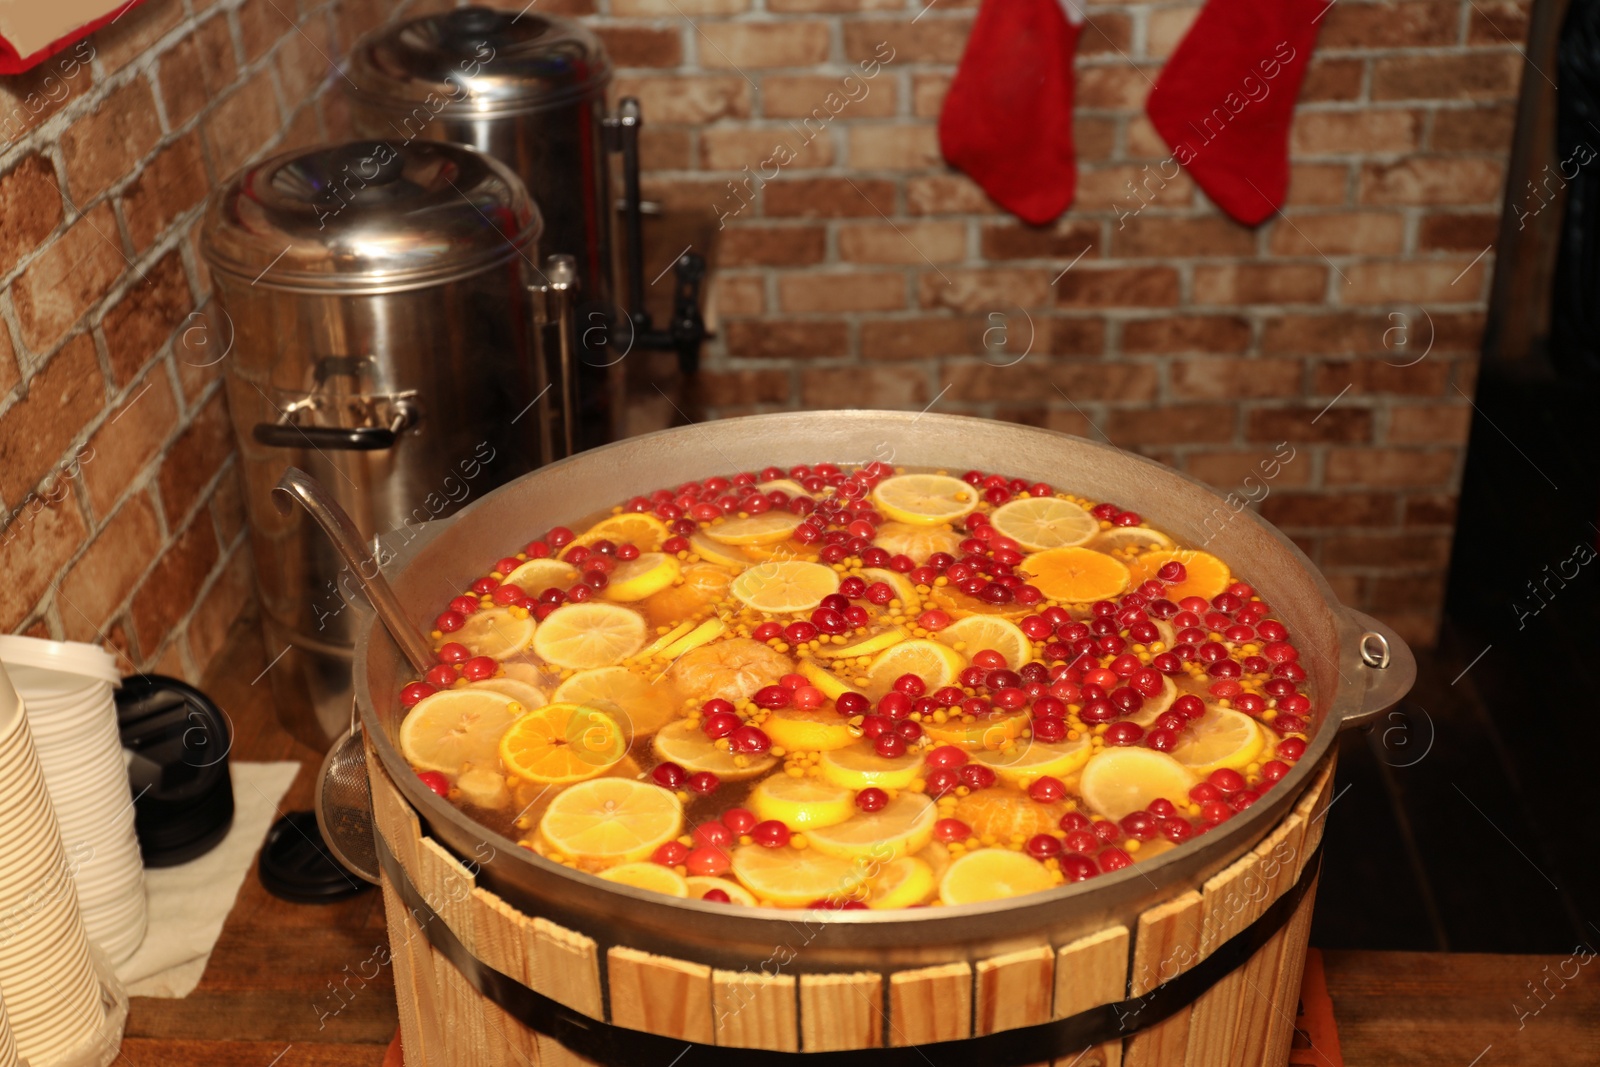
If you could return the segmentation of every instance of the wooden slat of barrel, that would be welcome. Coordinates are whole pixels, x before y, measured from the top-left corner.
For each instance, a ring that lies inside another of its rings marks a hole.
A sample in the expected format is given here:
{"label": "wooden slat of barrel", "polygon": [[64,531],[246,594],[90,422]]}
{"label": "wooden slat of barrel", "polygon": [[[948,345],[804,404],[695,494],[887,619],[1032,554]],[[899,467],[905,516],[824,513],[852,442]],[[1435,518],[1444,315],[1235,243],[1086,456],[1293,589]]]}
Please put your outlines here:
{"label": "wooden slat of barrel", "polygon": [[[478,937],[479,959],[489,966],[532,987],[532,968],[530,955],[535,943],[531,921],[518,913],[499,897],[479,887],[473,893],[471,900],[474,927]],[[536,1035],[492,1002],[485,1001],[486,1010],[490,1013],[491,1032],[498,1028],[508,1052],[505,1062],[517,1064],[538,1064],[540,1060]]]}
{"label": "wooden slat of barrel", "polygon": [[607,974],[609,982],[611,1021],[618,1025],[687,1041],[713,1043],[711,967],[616,945],[607,952]]}
{"label": "wooden slat of barrel", "polygon": [[[1051,1019],[1054,985],[1055,950],[1048,944],[978,961],[975,973],[974,1032],[979,1035],[1047,1022]],[[1047,1061],[1032,1067],[1048,1067]]]}
{"label": "wooden slat of barrel", "polygon": [[[1252,851],[1211,878],[1203,885],[1200,951],[1208,955],[1244,928],[1264,911],[1276,879],[1269,870],[1263,870],[1261,858]],[[1189,1067],[1205,1067],[1226,1062],[1226,1053],[1238,1015],[1244,979],[1243,967],[1224,977],[1192,1005],[1185,1065]]]}
{"label": "wooden slat of barrel", "polygon": [[953,963],[893,973],[889,980],[889,1043],[894,1046],[906,1046],[971,1037],[972,967],[966,963]]}
{"label": "wooden slat of barrel", "polygon": [[873,1048],[882,1047],[885,1022],[882,975],[874,972],[802,975],[799,984],[800,1019],[802,1048],[809,1052]]}
{"label": "wooden slat of barrel", "polygon": [[1325,828],[1327,811],[1338,797],[1334,789],[1335,760],[1330,758],[1319,776],[1306,790],[1302,798],[1295,806],[1295,812],[1305,821],[1305,831],[1302,845],[1298,853],[1299,859],[1290,884],[1297,878],[1306,858],[1317,848]]}
{"label": "wooden slat of barrel", "polygon": [[[1200,934],[1202,899],[1197,891],[1189,891],[1170,901],[1147,910],[1140,916],[1136,930],[1129,992],[1136,998],[1188,969],[1198,961],[1197,947]],[[1164,1021],[1131,1037],[1125,1042],[1124,1061],[1126,1067],[1172,1067],[1183,1062],[1189,1034],[1189,1012],[1183,1009]],[[1137,1016],[1130,1019],[1130,1024],[1138,1025]]]}
{"label": "wooden slat of barrel", "polygon": [[1276,959],[1258,968],[1251,967],[1246,986],[1246,1000],[1228,1062],[1248,1067],[1278,1067],[1287,1061],[1294,1030],[1294,1022],[1304,969],[1317,885],[1320,880],[1319,874],[1313,881],[1291,920],[1257,956],[1264,956],[1276,945]]}
{"label": "wooden slat of barrel", "polygon": [[[1127,995],[1130,961],[1129,951],[1131,939],[1127,926],[1115,926],[1079,939],[1059,948],[1056,961],[1053,1018],[1064,1018],[1101,1005],[1121,1000]],[[1086,1049],[1075,1058],[1055,1061],[1055,1067],[1119,1067],[1122,1061],[1122,1041],[1116,1040]]]}
{"label": "wooden slat of barrel", "polygon": [[714,970],[712,975],[714,1026],[717,1045],[798,1052],[799,1036],[796,978],[785,975],[767,975],[759,971],[738,971]]}
{"label": "wooden slat of barrel", "polygon": [[432,963],[420,929],[385,876],[382,883],[389,948],[402,1035],[417,1062],[430,1063],[440,1044],[439,1026],[443,1017],[432,984]]}

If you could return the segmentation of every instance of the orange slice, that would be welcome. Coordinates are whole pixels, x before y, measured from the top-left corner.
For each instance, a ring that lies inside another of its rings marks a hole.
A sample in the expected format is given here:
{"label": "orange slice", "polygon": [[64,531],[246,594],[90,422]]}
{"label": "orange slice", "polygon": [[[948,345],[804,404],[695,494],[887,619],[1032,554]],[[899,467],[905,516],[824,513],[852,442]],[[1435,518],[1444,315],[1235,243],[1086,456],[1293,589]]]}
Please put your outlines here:
{"label": "orange slice", "polygon": [[851,733],[847,720],[829,708],[812,711],[786,709],[775,711],[761,721],[760,726],[768,735],[773,744],[792,752],[826,752],[852,746],[856,739]]}
{"label": "orange slice", "polygon": [[826,596],[837,592],[841,580],[839,574],[831,567],[820,563],[786,560],[755,564],[734,579],[729,588],[731,594],[746,605],[759,611],[776,614],[805,612],[817,607]]}
{"label": "orange slice", "polygon": [[939,525],[956,521],[974,510],[979,502],[978,490],[960,479],[948,475],[928,474],[908,474],[887,478],[873,489],[872,498],[882,513],[892,520],[913,525]]}
{"label": "orange slice", "polygon": [[998,604],[991,604],[961,592],[952,586],[937,586],[932,589],[931,598],[936,605],[956,619],[972,616],[1000,617],[1012,619],[1020,618],[1032,612],[1032,607],[1014,601]]}
{"label": "orange slice", "polygon": [[1003,779],[1018,783],[1047,775],[1062,778],[1075,772],[1087,763],[1093,751],[1086,736],[1078,740],[1050,743],[1028,740],[1019,740],[1011,746],[997,749],[990,746],[973,750],[973,759],[990,767]]}
{"label": "orange slice", "polygon": [[1099,522],[1082,507],[1068,500],[1048,496],[1023,498],[1001,505],[990,516],[992,526],[1002,534],[1018,542],[1024,549],[1035,551],[1080,545],[1087,541],[1099,531]]}
{"label": "orange slice", "polygon": [[925,562],[932,554],[943,552],[958,557],[961,537],[952,530],[945,527],[934,527],[897,522],[885,522],[878,527],[873,542],[892,555],[905,555],[918,564]]}
{"label": "orange slice", "polygon": [[1128,588],[1130,576],[1128,567],[1107,554],[1080,547],[1067,547],[1044,550],[1026,557],[1018,568],[1046,597],[1064,602],[1084,603],[1117,597]]}
{"label": "orange slice", "polygon": [[939,894],[941,902],[947,905],[969,904],[1013,897],[1051,889],[1056,883],[1051,873],[1043,864],[1020,852],[991,848],[975,850],[953,861],[940,881]]}
{"label": "orange slice", "polygon": [[1209,553],[1191,549],[1173,549],[1149,552],[1137,558],[1133,565],[1133,580],[1140,584],[1156,577],[1158,571],[1166,562],[1175,561],[1183,565],[1187,575],[1182,582],[1169,584],[1166,597],[1175,602],[1189,596],[1198,596],[1208,600],[1224,592],[1233,579],[1226,563]]}
{"label": "orange slice", "polygon": [[554,703],[524,714],[511,724],[500,739],[499,752],[501,761],[509,773],[528,781],[557,784],[579,781],[594,777],[620,761],[627,753],[628,739],[617,720],[603,710],[570,703]]}
{"label": "orange slice", "polygon": [[683,807],[674,794],[655,785],[619,777],[603,777],[568,786],[551,801],[539,823],[539,833],[549,849],[591,867],[606,867],[647,859],[656,848],[680,834],[683,824]]}
{"label": "orange slice", "polygon": [[701,900],[707,892],[714,889],[720,890],[729,896],[728,904],[752,907],[757,906],[757,901],[753,895],[741,885],[729,879],[706,876],[693,876],[686,879],[690,899]]}
{"label": "orange slice", "polygon": [[818,762],[819,773],[826,780],[842,787],[857,791],[870,787],[892,790],[905,789],[913,783],[923,770],[923,757],[919,754],[909,754],[890,758],[879,756],[871,747],[861,744],[822,753]]}
{"label": "orange slice", "polygon": [[923,859],[911,856],[904,856],[889,863],[873,881],[868,906],[874,909],[888,909],[914,906],[928,901],[937,892],[937,880],[933,867]]}
{"label": "orange slice", "polygon": [[612,516],[596,524],[574,539],[573,544],[586,546],[602,539],[609,540],[618,545],[626,543],[635,545],[642,552],[656,552],[671,534],[669,527],[657,517],[643,513],[626,512]]}
{"label": "orange slice", "polygon": [[916,586],[904,575],[885,568],[863,568],[859,575],[870,584],[880,582],[889,585],[896,597],[908,612],[914,612],[918,608],[920,601]]}
{"label": "orange slice", "polygon": [[578,568],[562,560],[551,558],[541,558],[527,561],[505,576],[503,584],[513,585],[521,589],[530,596],[536,597],[545,590],[551,588],[567,589],[577,583],[581,576]]}
{"label": "orange slice", "polygon": [[760,820],[779,820],[792,830],[808,830],[835,825],[851,818],[856,812],[854,792],[817,777],[795,777],[783,772],[763,779],[749,794],[747,804]]}
{"label": "orange slice", "polygon": [[683,567],[681,571],[682,582],[665,587],[639,604],[659,624],[673,624],[705,612],[725,597],[733,576],[721,566],[699,563]]}
{"label": "orange slice", "polygon": [[777,764],[777,758],[772,756],[746,757],[743,764],[730,752],[715,745],[698,726],[688,720],[680,720],[669,724],[655,734],[652,745],[655,755],[664,761],[677,763],[691,773],[712,772],[725,782],[760,777]]}
{"label": "orange slice", "polygon": [[1170,678],[1163,676],[1163,688],[1161,693],[1152,698],[1146,698],[1139,711],[1127,717],[1128,720],[1148,729],[1171,705],[1179,694],[1177,688]]}
{"label": "orange slice", "polygon": [[[680,656],[667,672],[667,677],[682,692],[703,700],[719,697],[736,703],[750,697],[763,686],[774,684],[794,669],[794,662],[787,656],[752,638],[734,637],[691,648]],[[665,654],[674,654],[670,647]]]}
{"label": "orange slice", "polygon": [[644,861],[620,864],[603,872],[598,876],[606,880],[635,888],[644,889],[670,896],[683,898],[690,896],[690,887],[685,877],[673,869],[654,862]]}
{"label": "orange slice", "polygon": [[1099,551],[1122,556],[1126,556],[1145,551],[1174,548],[1172,539],[1159,531],[1144,527],[1115,527],[1094,536],[1086,543],[1086,547]]}
{"label": "orange slice", "polygon": [[1031,720],[1026,712],[1006,714],[1002,712],[974,718],[969,723],[959,714],[943,724],[929,720],[922,722],[924,732],[937,743],[955,745],[970,751],[999,749],[1020,736]]}
{"label": "orange slice", "polygon": [[1010,843],[1019,838],[1024,841],[1035,834],[1059,832],[1059,820],[1067,811],[1064,802],[1040,803],[1018,791],[1008,789],[990,788],[975,791],[957,802],[953,815],[969,825],[980,839],[987,838],[1002,844]]}

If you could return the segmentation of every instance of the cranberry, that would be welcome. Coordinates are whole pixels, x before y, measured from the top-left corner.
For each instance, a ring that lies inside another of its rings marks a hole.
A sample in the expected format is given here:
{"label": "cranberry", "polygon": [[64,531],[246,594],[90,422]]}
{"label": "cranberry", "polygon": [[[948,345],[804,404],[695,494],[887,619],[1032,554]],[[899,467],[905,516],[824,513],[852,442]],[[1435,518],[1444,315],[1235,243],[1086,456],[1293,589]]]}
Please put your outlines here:
{"label": "cranberry", "polygon": [[1207,781],[1225,796],[1232,796],[1245,788],[1246,783],[1243,777],[1237,771],[1227,768],[1219,768],[1208,776]]}
{"label": "cranberry", "polygon": [[1270,725],[1281,735],[1285,735],[1305,732],[1306,726],[1305,720],[1297,716],[1286,714],[1280,714]]}
{"label": "cranberry", "polygon": [[1174,843],[1181,843],[1194,836],[1195,832],[1194,828],[1188,821],[1178,818],[1166,818],[1161,821],[1159,829],[1161,836]]}
{"label": "cranberry", "polygon": [[400,695],[400,703],[402,707],[408,709],[414,706],[422,700],[436,691],[434,687],[425,682],[418,681],[410,683],[404,687]]}
{"label": "cranberry", "polygon": [[1189,798],[1196,803],[1202,803],[1218,799],[1221,795],[1214,785],[1202,781],[1189,789]]}
{"label": "cranberry", "polygon": [[919,722],[912,720],[904,720],[897,723],[894,731],[909,744],[922,738],[923,730]]}
{"label": "cranberry", "polygon": [[759,707],[770,709],[778,709],[788,707],[792,701],[792,691],[780,685],[768,685],[757,690],[751,699]]}
{"label": "cranberry", "polygon": [[1060,779],[1050,776],[1042,776],[1031,783],[1028,790],[1029,796],[1034,800],[1040,803],[1051,803],[1066,799],[1066,789],[1064,784]]}
{"label": "cranberry", "polygon": [[1242,676],[1243,669],[1239,663],[1230,659],[1220,659],[1210,664],[1207,669],[1208,676],[1221,679],[1236,679]]}
{"label": "cranberry", "polygon": [[961,766],[958,772],[962,784],[973,790],[991,788],[998,778],[992,769],[982,764],[969,763]]}
{"label": "cranberry", "polygon": [[1140,710],[1143,704],[1143,697],[1129,687],[1117,687],[1108,696],[1109,701],[1123,714],[1132,714]]}
{"label": "cranberry", "polygon": [[935,798],[939,797],[953,790],[961,783],[958,769],[954,767],[938,767],[925,774],[925,787],[928,794]]}
{"label": "cranberry", "polygon": [[1144,738],[1144,730],[1138,724],[1126,721],[1112,723],[1103,735],[1106,744],[1114,746],[1129,746],[1136,745]]}
{"label": "cranberry", "polygon": [[927,690],[927,685],[921,677],[915,674],[907,673],[896,678],[892,687],[897,692],[913,698],[922,696]]}
{"label": "cranberry", "polygon": [[749,834],[757,822],[757,817],[747,809],[736,807],[725,811],[721,818],[721,822],[737,834]]}
{"label": "cranberry", "polygon": [[685,769],[680,765],[674,762],[664,762],[652,770],[652,778],[658,784],[669,789],[677,789],[687,781],[688,775]]}
{"label": "cranberry", "polygon": [[1163,652],[1152,658],[1151,667],[1164,675],[1176,675],[1183,671],[1182,660],[1171,652]]}
{"label": "cranberry", "polygon": [[1260,799],[1260,794],[1254,790],[1247,789],[1239,792],[1229,798],[1228,803],[1236,812],[1242,812],[1251,806]]}
{"label": "cranberry", "polygon": [[1269,619],[1260,623],[1257,627],[1257,631],[1263,640],[1274,642],[1283,641],[1288,637],[1288,630],[1279,620]]}
{"label": "cranberry", "polygon": [[1302,738],[1287,738],[1276,745],[1276,754],[1285,760],[1298,761],[1304,754],[1306,743]]}
{"label": "cranberry", "polygon": [[417,774],[418,779],[428,788],[440,797],[448,797],[450,785],[448,780],[442,773],[435,771],[424,771]]}
{"label": "cranberry", "polygon": [[944,843],[950,843],[964,841],[972,836],[972,828],[966,823],[956,818],[946,818],[938,821],[934,828],[934,837]]}
{"label": "cranberry", "polygon": [[1296,682],[1305,681],[1306,673],[1303,667],[1297,662],[1287,662],[1279,664],[1272,669],[1273,676]]}
{"label": "cranberry", "polygon": [[728,735],[732,752],[750,755],[763,755],[772,747],[767,734],[757,727],[746,724],[737,728]]}
{"label": "cranberry", "polygon": [[871,707],[870,702],[864,695],[852,691],[843,693],[836,699],[836,708],[839,713],[846,716],[853,716],[863,714]]}
{"label": "cranberry", "polygon": [[440,647],[437,652],[437,656],[442,663],[449,664],[462,664],[472,657],[471,652],[462,644],[455,642],[448,642]]}
{"label": "cranberry", "polygon": [[1109,820],[1103,820],[1092,823],[1091,829],[1102,843],[1112,843],[1120,839],[1121,833],[1119,825]]}
{"label": "cranberry", "polygon": [[1199,698],[1191,694],[1186,694],[1177,698],[1172,705],[1172,710],[1176,711],[1192,722],[1200,718],[1205,714],[1205,705]]}
{"label": "cranberry", "polygon": [[1120,848],[1111,847],[1103,849],[1097,856],[1097,862],[1101,871],[1108,874],[1125,868],[1131,865],[1133,861],[1129,855]]}
{"label": "cranberry", "polygon": [[1055,857],[1061,854],[1063,847],[1061,839],[1048,833],[1040,833],[1032,836],[1025,843],[1024,849],[1029,856],[1041,862]]}
{"label": "cranberry", "polygon": [[1149,732],[1145,738],[1146,747],[1163,752],[1170,752],[1178,747],[1179,739],[1178,732],[1164,728],[1159,728]]}
{"label": "cranberry", "polygon": [[691,875],[706,877],[720,876],[728,871],[731,865],[728,855],[718,847],[703,846],[690,851],[683,861]]}
{"label": "cranberry", "polygon": [[898,720],[906,718],[910,714],[913,705],[911,698],[903,692],[896,690],[891,690],[880,699],[876,707],[877,714],[891,720]]}
{"label": "cranberry", "polygon": [[727,737],[744,724],[737,714],[730,712],[717,712],[705,717],[702,721],[702,730],[708,738],[715,740]]}
{"label": "cranberry", "polygon": [[1303,694],[1295,693],[1280,700],[1278,706],[1280,710],[1289,714],[1300,716],[1304,716],[1310,711],[1311,705],[1310,700]]}
{"label": "cranberry", "polygon": [[1186,568],[1180,563],[1176,561],[1169,561],[1161,566],[1156,573],[1156,577],[1163,582],[1174,584],[1180,583],[1186,580],[1187,576]]}
{"label": "cranberry", "polygon": [[1088,817],[1080,812],[1068,812],[1061,817],[1058,823],[1060,829],[1066,833],[1089,829],[1094,825]]}
{"label": "cranberry", "polygon": [[1097,850],[1102,844],[1097,834],[1089,830],[1079,830],[1068,833],[1064,840],[1065,850],[1070,852],[1085,853]]}
{"label": "cranberry", "polygon": [[719,777],[713,772],[705,771],[690,775],[685,784],[688,790],[699,795],[709,795],[713,793],[719,788],[721,783]]}
{"label": "cranberry", "polygon": [[873,742],[873,748],[877,755],[887,759],[897,758],[905,754],[907,742],[903,736],[896,732],[888,731],[879,735]]}
{"label": "cranberry", "polygon": [[813,710],[820,707],[826,700],[826,696],[822,690],[807,684],[793,690],[791,698],[794,706],[802,710]]}
{"label": "cranberry", "polygon": [[1094,699],[1085,703],[1079,713],[1080,718],[1085,722],[1098,724],[1104,722],[1109,722],[1117,717],[1118,712],[1115,706],[1105,699]]}
{"label": "cranberry", "polygon": [[711,715],[722,713],[733,714],[736,709],[730,701],[720,698],[713,698],[704,702],[701,709],[704,714]]}
{"label": "cranberry", "polygon": [[1204,801],[1201,805],[1201,819],[1208,825],[1217,825],[1231,817],[1234,812],[1225,801],[1218,799]]}
{"label": "cranberry", "polygon": [[1158,817],[1146,811],[1135,811],[1123,817],[1120,823],[1122,831],[1129,837],[1138,840],[1150,840],[1158,833]]}
{"label": "cranberry", "polygon": [[1097,876],[1100,872],[1094,861],[1081,854],[1064,854],[1059,861],[1062,872],[1069,882],[1076,883]]}
{"label": "cranberry", "polygon": [[1271,760],[1261,765],[1261,774],[1263,779],[1270,783],[1275,783],[1283,778],[1290,770],[1289,765],[1277,760]]}
{"label": "cranberry", "polygon": [[1063,719],[1054,717],[1034,718],[1032,726],[1032,732],[1034,739],[1044,743],[1057,743],[1066,739],[1067,727]]}
{"label": "cranberry", "polygon": [[821,632],[832,635],[844,634],[850,628],[841,612],[830,608],[820,607],[810,615],[810,622]]}
{"label": "cranberry", "polygon": [[425,676],[427,683],[437,689],[443,689],[451,687],[459,676],[454,668],[446,664],[437,664],[429,669]]}
{"label": "cranberry", "polygon": [[462,676],[471,681],[480,681],[493,678],[500,668],[496,660],[486,656],[477,656],[469,659],[462,665]]}
{"label": "cranberry", "polygon": [[785,824],[777,820],[767,820],[758,823],[751,828],[750,835],[757,844],[769,848],[780,848],[788,845],[791,837],[791,832]]}
{"label": "cranberry", "polygon": [[735,839],[735,834],[731,827],[720,821],[713,820],[702,824],[695,828],[692,836],[699,844],[721,847],[732,843]]}
{"label": "cranberry", "polygon": [[796,621],[783,628],[782,635],[785,641],[792,645],[797,646],[815,639],[819,632],[818,628],[810,622],[802,621]]}
{"label": "cranberry", "polygon": [[994,706],[1007,710],[1018,710],[1025,706],[1028,700],[1028,694],[1024,689],[1015,687],[1007,687],[999,690],[992,694],[992,702]]}
{"label": "cranberry", "polygon": [[882,810],[889,802],[889,796],[884,790],[874,787],[869,787],[860,791],[856,794],[855,801],[857,808],[866,813],[872,813]]}
{"label": "cranberry", "polygon": [[783,626],[776,622],[766,622],[757,627],[752,633],[752,638],[763,643],[771,641],[783,635]]}

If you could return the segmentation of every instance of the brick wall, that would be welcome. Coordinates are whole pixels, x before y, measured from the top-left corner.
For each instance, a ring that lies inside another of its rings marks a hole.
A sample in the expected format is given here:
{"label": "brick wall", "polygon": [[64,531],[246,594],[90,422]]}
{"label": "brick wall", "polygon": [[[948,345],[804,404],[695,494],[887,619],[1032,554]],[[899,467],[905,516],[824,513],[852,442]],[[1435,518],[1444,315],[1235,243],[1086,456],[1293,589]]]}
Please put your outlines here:
{"label": "brick wall", "polygon": [[151,0],[27,75],[0,79],[0,590],[0,630],[110,643],[137,666],[195,679],[215,654],[230,623],[253,595],[236,460],[219,377],[222,341],[207,316],[210,282],[195,250],[199,221],[207,191],[247,161],[270,150],[340,135],[346,128],[332,66],[354,37],[396,13],[396,5],[377,0]]}
{"label": "brick wall", "polygon": [[[879,406],[969,413],[1057,428],[1146,453],[1232,492],[1283,441],[1296,455],[1271,482],[1261,508],[1320,564],[1345,602],[1381,614],[1414,640],[1432,641],[1442,594],[1493,254],[1520,64],[1527,0],[1339,0],[1327,13],[1294,128],[1292,181],[1284,214],[1251,231],[1221,217],[1185,175],[1160,181],[1168,150],[1142,112],[1151,81],[1194,17],[1195,4],[1091,5],[1077,60],[1078,199],[1056,226],[1033,230],[998,211],[969,180],[941,164],[935,131],[940,104],[970,29],[976,2],[879,0],[564,0],[568,10],[594,14],[623,70],[616,88],[646,101],[647,190],[674,216],[696,220],[714,262],[714,300],[720,336],[707,353],[705,391],[710,416],[795,407]],[[882,46],[894,52],[808,144],[796,125]],[[728,183],[755,171],[785,142],[796,156],[765,186],[736,198]],[[645,265],[650,276],[682,247],[680,239]]]}

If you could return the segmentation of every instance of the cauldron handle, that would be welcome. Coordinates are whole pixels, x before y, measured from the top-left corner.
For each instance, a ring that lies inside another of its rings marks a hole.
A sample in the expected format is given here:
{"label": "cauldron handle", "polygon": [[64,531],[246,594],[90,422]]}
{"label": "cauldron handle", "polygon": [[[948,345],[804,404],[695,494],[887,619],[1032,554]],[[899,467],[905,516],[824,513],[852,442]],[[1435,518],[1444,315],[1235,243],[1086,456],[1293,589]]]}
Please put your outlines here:
{"label": "cauldron handle", "polygon": [[357,579],[381,620],[418,674],[426,673],[436,662],[433,652],[417,631],[410,626],[395,594],[350,517],[317,480],[302,470],[291,466],[286,469],[273,491],[274,504],[286,515],[295,503],[300,503],[321,528]]}
{"label": "cauldron handle", "polygon": [[1391,628],[1371,616],[1349,609],[1344,609],[1358,634],[1357,657],[1366,684],[1358,709],[1345,716],[1340,724],[1341,729],[1367,724],[1402,699],[1414,684],[1417,672],[1415,658],[1407,643]]}

